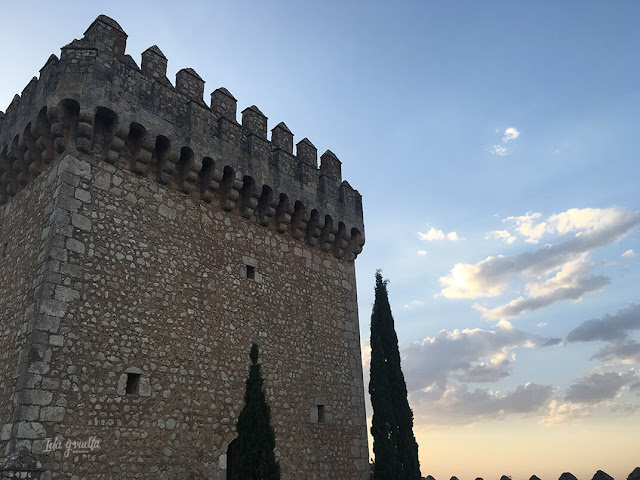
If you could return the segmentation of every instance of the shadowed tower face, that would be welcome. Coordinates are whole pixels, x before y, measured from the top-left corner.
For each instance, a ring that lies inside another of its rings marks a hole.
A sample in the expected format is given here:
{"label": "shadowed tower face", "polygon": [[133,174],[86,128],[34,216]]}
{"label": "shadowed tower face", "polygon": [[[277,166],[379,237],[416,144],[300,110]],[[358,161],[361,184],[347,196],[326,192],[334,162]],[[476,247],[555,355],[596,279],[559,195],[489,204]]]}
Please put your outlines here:
{"label": "shadowed tower face", "polygon": [[191,68],[178,71],[174,85],[166,76],[167,60],[156,45],[143,52],[141,68],[125,52],[127,35],[114,20],[100,15],[81,38],[62,48],[60,58],[53,56],[0,117],[0,251],[4,258],[0,276],[0,453],[11,456],[14,473],[32,462],[31,479],[45,471],[55,479],[71,473],[92,478],[227,478],[234,464],[235,423],[243,405],[244,382],[249,363],[246,353],[253,342],[260,345],[262,369],[276,437],[276,451],[284,480],[311,475],[344,479],[365,479],[368,456],[358,323],[354,261],[365,243],[361,196],[341,176],[340,160],[328,150],[317,164],[317,150],[307,138],[294,145],[293,135],[283,122],[267,133],[267,118],[255,105],[243,110],[241,122],[236,121],[237,101],[224,87],[213,91],[209,106],[203,101],[204,81]]}

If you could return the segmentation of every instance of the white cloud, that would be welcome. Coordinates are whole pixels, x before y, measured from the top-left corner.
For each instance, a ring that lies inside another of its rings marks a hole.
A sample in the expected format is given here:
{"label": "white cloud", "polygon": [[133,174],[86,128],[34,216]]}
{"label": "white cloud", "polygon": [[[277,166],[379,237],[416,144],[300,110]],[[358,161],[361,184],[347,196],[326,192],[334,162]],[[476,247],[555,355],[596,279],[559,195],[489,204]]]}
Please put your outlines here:
{"label": "white cloud", "polygon": [[548,244],[531,251],[525,251],[512,255],[491,256],[475,264],[456,264],[448,275],[440,278],[442,286],[441,295],[448,298],[464,298],[495,297],[506,292],[514,277],[524,280],[526,295],[494,308],[478,305],[474,306],[491,319],[508,319],[528,311],[533,311],[563,300],[580,300],[585,293],[597,291],[610,283],[606,276],[590,274],[593,264],[589,257],[589,252],[620,240],[640,224],[640,212],[630,212],[618,207],[605,209],[572,209],[549,217],[546,221],[542,221],[540,213],[529,213],[521,217],[508,217],[517,222],[517,230],[529,240],[535,243],[545,233],[552,233],[560,237],[573,233],[572,237],[555,244]]}
{"label": "white cloud", "polygon": [[368,373],[370,360],[371,360],[371,350],[370,339],[368,338],[366,339],[361,339],[360,344],[361,348],[362,364],[364,368],[365,377]]}
{"label": "white cloud", "polygon": [[425,250],[418,250],[417,254],[421,256],[423,256],[427,255],[427,251]]}
{"label": "white cloud", "polygon": [[526,238],[525,242],[532,243],[538,243],[539,240],[546,231],[547,226],[546,222],[541,222],[536,224],[536,220],[541,217],[541,213],[536,213],[528,212],[526,215],[514,217],[508,217],[503,221],[513,221],[517,224],[516,231],[517,231]]}
{"label": "white cloud", "polygon": [[553,393],[553,388],[548,385],[541,385],[532,383],[517,386],[514,391],[505,393],[479,388],[471,390],[465,385],[457,385],[447,389],[443,392],[430,391],[416,392],[409,395],[416,419],[416,423],[427,424],[450,424],[465,425],[484,420],[492,420],[499,416],[503,418],[508,415],[519,414],[527,414],[544,411]]}
{"label": "white cloud", "polygon": [[630,213],[618,206],[605,209],[588,208],[580,209],[574,208],[558,214],[553,214],[544,221],[540,221],[542,214],[529,212],[525,215],[507,217],[504,222],[516,222],[516,231],[523,235],[528,243],[538,243],[543,234],[554,234],[563,236],[569,233],[581,234],[598,230],[604,230],[619,223]]}
{"label": "white cloud", "polygon": [[630,259],[636,256],[636,253],[631,249],[626,250],[621,256],[621,258],[626,259]]}
{"label": "white cloud", "polygon": [[606,228],[611,225],[618,223],[621,216],[624,216],[624,210],[616,207],[605,209],[588,208],[580,209],[573,208],[561,213],[550,216],[548,220],[549,225],[561,235],[577,231],[582,232],[596,230]]}
{"label": "white cloud", "polygon": [[548,425],[552,425],[581,419],[588,417],[591,413],[591,407],[583,404],[563,403],[557,400],[552,400],[548,405],[546,414],[541,423]]}
{"label": "white cloud", "polygon": [[567,262],[555,276],[548,279],[535,278],[526,285],[527,297],[520,297],[494,309],[489,309],[475,303],[473,307],[482,312],[485,318],[493,320],[508,319],[518,316],[525,312],[537,310],[562,300],[580,300],[585,293],[599,290],[610,283],[608,277],[587,275],[593,263],[589,260],[579,259],[579,260]]}
{"label": "white cloud", "polygon": [[501,156],[506,156],[508,152],[507,151],[506,147],[505,147],[500,144],[493,144],[491,148],[491,153]]}
{"label": "white cloud", "polygon": [[418,232],[418,236],[420,240],[427,241],[434,241],[443,240],[446,238],[449,240],[454,241],[458,240],[458,236],[456,232],[451,232],[446,234],[440,229],[436,229],[431,227],[427,233]]}
{"label": "white cloud", "polygon": [[516,240],[518,238],[506,230],[495,230],[497,231],[492,231],[488,233],[485,237],[485,239],[493,238],[502,239],[505,243],[510,244],[514,243]]}
{"label": "white cloud", "polygon": [[553,277],[546,279],[543,277],[536,277],[529,282],[526,287],[527,294],[532,297],[540,297],[550,295],[559,290],[564,289],[578,287],[590,270],[593,264],[591,260],[586,257],[586,254],[582,254],[579,258],[566,262]]}
{"label": "white cloud", "polygon": [[[505,156],[508,154],[508,150],[505,145],[510,142],[511,142],[519,137],[520,133],[515,127],[509,127],[505,129],[505,130],[500,143],[492,145],[490,152],[496,155],[501,156]],[[499,129],[498,131],[495,133],[499,133]]]}
{"label": "white cloud", "polygon": [[520,133],[515,127],[510,127],[505,130],[504,135],[502,139],[503,142],[508,142],[514,140],[519,137]]}
{"label": "white cloud", "polygon": [[640,409],[628,402],[620,401],[626,393],[635,389],[640,377],[640,372],[632,369],[626,372],[617,372],[611,371],[603,373],[590,373],[568,387],[564,401],[555,399],[548,403],[546,414],[541,423],[549,425],[579,420],[592,415],[600,407],[607,406],[614,412],[630,415],[640,413]]}
{"label": "white cloud", "polygon": [[[512,392],[503,393],[485,388],[469,389],[465,383],[490,383],[510,375],[510,366],[515,360],[515,351],[519,348],[534,348],[557,345],[561,339],[538,336],[519,330],[505,320],[491,330],[473,329],[455,330],[451,332],[444,330],[434,337],[430,337],[401,349],[402,367],[417,423],[430,424],[467,424],[501,415],[535,412],[543,408],[552,392],[551,386],[531,384],[521,385]],[[361,343],[363,370],[368,373],[371,351],[368,339],[362,339]],[[454,380],[456,385],[447,385]]]}
{"label": "white cloud", "polygon": [[539,328],[543,328],[547,326],[548,326],[548,322],[541,322],[537,324],[538,329]]}
{"label": "white cloud", "polygon": [[420,240],[432,241],[437,240],[442,240],[446,237],[445,236],[444,232],[441,230],[436,230],[436,229],[432,227],[427,233],[418,232],[418,236]]}
{"label": "white cloud", "polygon": [[440,282],[444,287],[439,294],[447,298],[465,298],[492,297],[501,295],[508,286],[508,282],[503,278],[483,274],[483,269],[484,265],[494,262],[494,257],[488,257],[488,258],[474,265],[460,263],[455,265],[447,277],[440,277]]}
{"label": "white cloud", "polygon": [[445,390],[450,377],[455,376],[458,380],[468,382],[483,382],[494,381],[509,375],[509,368],[515,357],[514,350],[518,348],[533,348],[558,344],[560,339],[539,336],[519,330],[508,322],[502,322],[491,330],[475,329],[454,330],[450,332],[442,329],[435,337],[428,337],[421,341],[411,344],[402,350],[402,365],[409,391],[418,391],[433,386],[440,391]]}

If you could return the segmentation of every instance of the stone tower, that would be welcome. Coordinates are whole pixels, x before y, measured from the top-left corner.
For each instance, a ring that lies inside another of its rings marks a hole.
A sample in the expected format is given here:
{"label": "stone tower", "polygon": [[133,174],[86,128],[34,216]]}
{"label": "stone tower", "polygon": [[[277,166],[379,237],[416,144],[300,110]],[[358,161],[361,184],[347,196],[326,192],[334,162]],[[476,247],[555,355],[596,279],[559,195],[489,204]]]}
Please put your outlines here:
{"label": "stone tower", "polygon": [[242,407],[250,343],[258,343],[283,479],[365,479],[368,457],[354,262],[364,243],[361,195],[341,178],[341,163],[330,150],[323,154],[318,168],[316,147],[306,138],[294,145],[293,135],[283,122],[267,133],[267,117],[254,105],[243,110],[241,124],[236,121],[236,99],[223,87],[212,92],[209,106],[203,101],[204,82],[192,68],[178,71],[174,86],[166,76],[167,60],[156,45],[142,53],[141,67],[125,52],[127,34],[114,20],[100,15],[81,38],[62,48],[60,58],[52,56],[0,118],[0,453],[8,456],[0,465],[0,478],[225,479],[232,466],[235,422]]}

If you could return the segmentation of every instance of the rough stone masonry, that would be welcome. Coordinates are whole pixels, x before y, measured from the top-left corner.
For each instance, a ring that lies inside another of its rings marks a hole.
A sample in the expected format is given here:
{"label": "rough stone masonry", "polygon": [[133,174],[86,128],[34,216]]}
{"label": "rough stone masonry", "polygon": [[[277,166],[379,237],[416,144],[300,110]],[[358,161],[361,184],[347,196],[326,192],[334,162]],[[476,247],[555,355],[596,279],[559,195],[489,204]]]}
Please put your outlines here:
{"label": "rough stone masonry", "polygon": [[306,137],[294,147],[293,135],[283,122],[275,126],[267,138],[267,119],[255,105],[243,110],[241,124],[236,121],[236,99],[223,87],[212,92],[210,106],[203,101],[204,82],[192,68],[178,71],[174,86],[166,77],[167,60],[156,45],[143,52],[141,67],[125,52],[126,34],[114,20],[100,15],[81,38],[62,48],[60,58],[53,56],[0,117],[0,459],[0,478],[134,479],[225,479],[232,460],[227,451],[235,436],[235,422],[242,407],[250,343],[258,343],[283,479],[366,479],[368,456],[354,261],[365,243],[361,195],[341,178],[341,163],[330,150],[323,154],[318,169],[316,148]]}

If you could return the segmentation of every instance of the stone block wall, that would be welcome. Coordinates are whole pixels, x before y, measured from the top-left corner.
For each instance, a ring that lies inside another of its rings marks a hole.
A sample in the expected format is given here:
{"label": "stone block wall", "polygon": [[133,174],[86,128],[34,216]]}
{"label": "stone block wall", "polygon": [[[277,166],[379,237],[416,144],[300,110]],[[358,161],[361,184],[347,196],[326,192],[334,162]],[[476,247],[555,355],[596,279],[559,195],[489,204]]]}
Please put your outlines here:
{"label": "stone block wall", "polygon": [[[106,464],[109,472],[121,475],[148,474],[219,479],[227,446],[235,436],[234,423],[242,407],[250,343],[258,343],[284,478],[357,478],[368,456],[364,419],[354,265],[211,205],[194,202],[174,190],[85,156],[84,160],[69,155],[62,160],[59,172],[77,171],[65,201],[73,234],[65,244],[67,266],[81,273],[60,290],[63,313],[59,333],[65,342],[55,350],[47,368],[60,385],[44,408],[56,417],[40,423],[46,433],[33,440],[33,451],[48,469],[99,478]],[[46,439],[58,435],[65,439],[99,438],[100,451],[64,458],[63,452],[46,455]],[[140,391],[134,396],[123,391],[127,372],[141,371]],[[317,419],[318,404],[325,406],[324,424]],[[254,267],[253,278],[247,278],[247,267]]]}
{"label": "stone block wall", "polygon": [[210,109],[202,100],[204,81],[190,68],[179,72],[175,88],[166,78],[166,59],[156,46],[144,51],[142,71],[125,52],[126,35],[115,21],[101,15],[83,36],[65,47],[59,60],[53,56],[0,118],[0,243],[10,256],[0,271],[2,322],[0,328],[0,420],[0,452],[14,455],[22,448],[36,455],[51,478],[226,478],[227,453],[242,406],[250,343],[258,343],[283,479],[366,479],[368,454],[361,365],[354,262],[364,243],[361,197],[341,176],[339,159],[327,151],[318,169],[316,148],[305,138],[293,153],[293,135],[282,122],[267,140],[267,119],[256,106],[244,110],[242,125],[235,121],[236,101],[225,88],[214,91]]}
{"label": "stone block wall", "polygon": [[40,381],[44,366],[43,361],[48,355],[45,339],[33,333],[37,294],[41,292],[38,280],[43,274],[49,255],[57,256],[58,251],[52,250],[47,241],[52,204],[55,193],[55,178],[47,172],[33,181],[28,190],[21,191],[16,197],[16,201],[0,209],[0,256],[1,260],[0,277],[0,427],[0,454],[9,454],[9,441],[13,436],[13,421],[24,417],[37,422],[39,413],[32,408],[22,412],[13,408],[20,403],[19,396],[24,389],[35,388]]}

